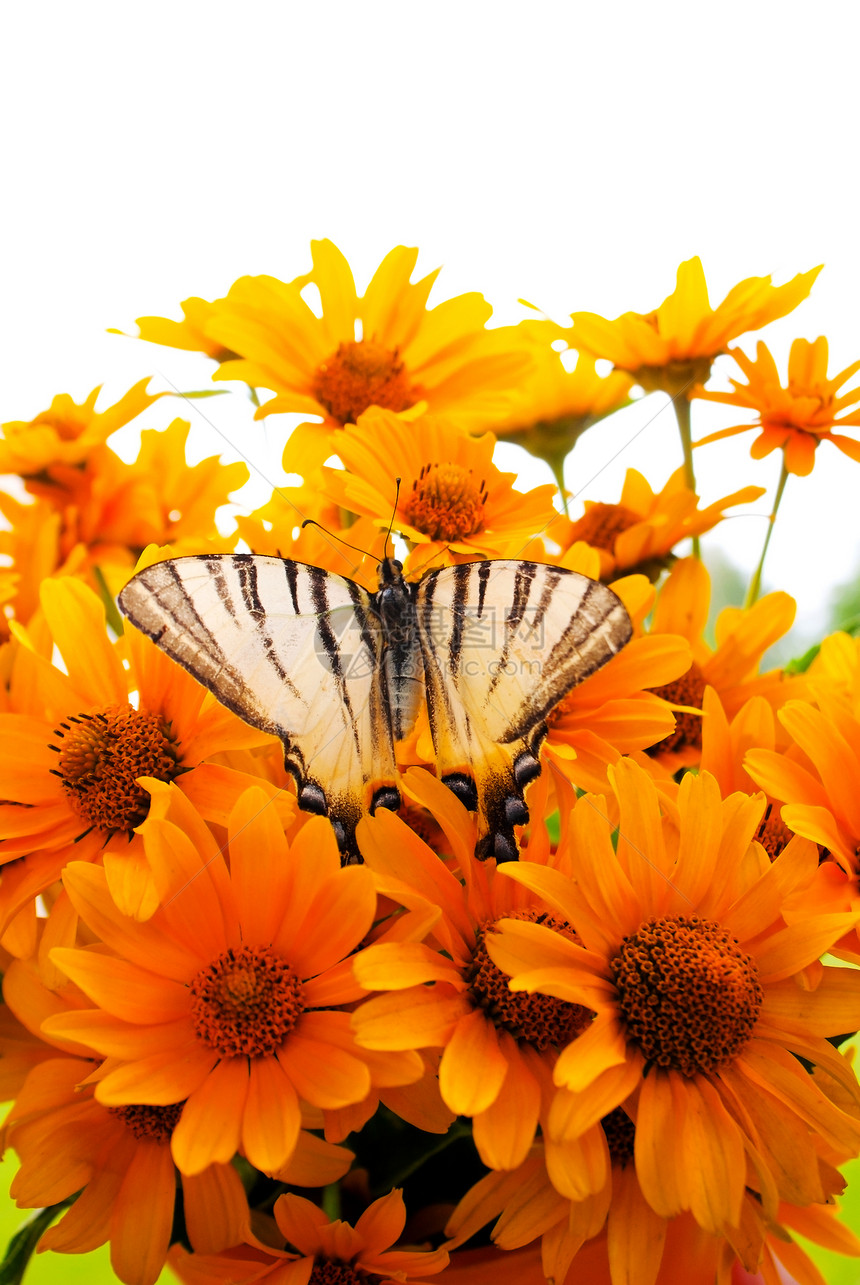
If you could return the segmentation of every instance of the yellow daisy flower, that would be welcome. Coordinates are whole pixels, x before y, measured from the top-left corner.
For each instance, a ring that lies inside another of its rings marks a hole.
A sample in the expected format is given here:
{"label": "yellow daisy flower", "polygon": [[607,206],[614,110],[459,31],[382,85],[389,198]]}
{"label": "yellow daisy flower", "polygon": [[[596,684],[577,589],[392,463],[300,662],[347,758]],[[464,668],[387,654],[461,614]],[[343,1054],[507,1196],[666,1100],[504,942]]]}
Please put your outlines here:
{"label": "yellow daisy flower", "polygon": [[822,267],[799,274],[783,286],[773,287],[770,276],[746,279],[733,288],[715,310],[711,308],[701,261],[697,256],[679,265],[675,290],[650,314],[626,313],[612,321],[590,312],[572,313],[573,331],[567,335],[573,347],[612,361],[617,368],[629,372],[648,391],[660,389],[674,396],[687,389],[693,381],[705,383],[714,357],[726,351],[729,342],[742,334],[753,331],[791,312],[808,294]]}
{"label": "yellow daisy flower", "polygon": [[[190,297],[180,304],[183,320],[178,321],[158,316],[147,316],[136,318],[139,339],[178,349],[201,352],[219,362],[232,359],[237,355],[207,335],[206,328],[216,312],[217,304],[198,297]],[[126,333],[110,327],[109,333],[121,334]]]}
{"label": "yellow daisy flower", "polygon": [[338,453],[345,469],[323,469],[323,494],[343,508],[373,520],[385,531],[394,515],[394,525],[414,548],[406,566],[407,575],[443,564],[519,555],[524,543],[537,531],[546,527],[556,515],[552,502],[555,487],[549,484],[523,492],[514,489],[515,475],[502,472],[491,462],[496,440],[488,433],[479,438],[466,437],[450,419],[427,414],[404,432],[402,422],[391,412],[375,409],[362,414],[357,425],[348,425],[338,437]]}
{"label": "yellow daisy flower", "polygon": [[[543,865],[507,862],[500,870],[544,898],[549,910],[573,926],[582,944],[549,933],[540,923],[504,922],[487,939],[488,954],[510,977],[513,992],[542,993],[593,1007],[594,1023],[559,1055],[553,1077],[558,1088],[546,1129],[555,1147],[576,1153],[584,1133],[611,1111],[622,1106],[635,1124],[634,1162],[641,1193],[653,1212],[666,1219],[688,1210],[703,1229],[717,1236],[740,1226],[745,1190],[751,1186],[767,1202],[774,1192],[789,1200],[793,1183],[818,1183],[826,1200],[812,1137],[844,1154],[860,1151],[859,1092],[851,1065],[825,1038],[856,1027],[860,1018],[860,986],[852,972],[821,966],[814,991],[803,984],[802,973],[860,918],[860,914],[812,914],[788,926],[781,913],[783,855],[772,863],[750,844],[763,812],[763,801],[736,794],[723,802],[713,777],[686,775],[671,815],[662,815],[656,788],[644,770],[624,759],[612,771],[621,816],[614,850],[603,799],[584,797],[574,807],[569,834],[576,861],[575,880]],[[802,1059],[819,1066],[851,1099],[854,1116],[837,1105],[808,1073]],[[801,1160],[786,1168],[787,1140]]]}
{"label": "yellow daisy flower", "polygon": [[559,478],[564,457],[572,450],[582,433],[608,415],[630,403],[628,395],[633,378],[620,370],[601,377],[597,372],[595,360],[584,353],[575,354],[575,365],[569,367],[568,360],[552,348],[547,341],[542,323],[528,321],[520,324],[519,329],[525,338],[533,338],[534,368],[520,382],[506,413],[492,422],[492,428],[498,437],[522,446],[532,454],[548,462]]}
{"label": "yellow daisy flower", "polygon": [[584,516],[574,521],[559,515],[548,532],[564,551],[581,541],[598,550],[600,558],[600,578],[606,580],[621,572],[642,571],[654,580],[672,560],[672,550],[684,539],[700,535],[716,526],[729,507],[753,502],[765,493],[765,488],[750,486],[744,487],[700,510],[698,496],[686,485],[684,468],[679,468],[671,476],[661,491],[655,493],[642,474],[633,468],[628,470],[618,504],[586,501]]}
{"label": "yellow daisy flower", "polygon": [[149,378],[138,383],[113,405],[98,413],[95,407],[101,388],[94,389],[82,404],[76,404],[68,394],[57,394],[49,408],[28,422],[16,421],[3,423],[0,441],[0,473],[14,473],[25,477],[43,473],[55,464],[78,465],[84,464],[92,450],[103,445],[111,434],[135,418],[166,393],[151,394],[146,391]]}
{"label": "yellow daisy flower", "polygon": [[820,337],[813,342],[800,338],[792,343],[789,357],[787,386],[781,384],[776,364],[766,345],[759,341],[755,362],[737,348],[728,350],[748,379],[746,384],[731,379],[735,391],[729,393],[697,390],[696,395],[705,399],[755,411],[757,415],[753,422],[727,427],[698,441],[698,446],[753,429],[761,430],[751,448],[752,457],[759,460],[778,448],[782,450],[786,471],[801,476],[811,474],[817,448],[822,441],[829,441],[851,459],[860,462],[860,441],[833,431],[842,427],[860,426],[860,410],[845,410],[860,401],[860,387],[840,394],[840,389],[860,371],[860,361],[855,362],[830,379],[827,375],[828,345],[826,338]]}
{"label": "yellow daisy flower", "polygon": [[[419,252],[400,246],[391,251],[381,263],[363,296],[358,295],[348,262],[330,240],[311,242],[313,269],[287,284],[269,276],[239,278],[224,299],[216,301],[214,315],[205,327],[207,335],[239,355],[220,366],[215,379],[240,379],[252,386],[272,389],[277,395],[258,410],[259,417],[276,412],[298,412],[322,417],[325,429],[317,429],[316,440],[328,440],[328,430],[354,421],[371,406],[380,406],[411,419],[423,409],[454,416],[462,427],[479,430],[505,409],[507,395],[530,365],[530,356],[515,328],[485,329],[492,310],[480,294],[461,295],[427,310],[426,303],[439,270],[414,283],[410,280]],[[319,316],[306,300],[308,287],[316,287],[320,303]]]}

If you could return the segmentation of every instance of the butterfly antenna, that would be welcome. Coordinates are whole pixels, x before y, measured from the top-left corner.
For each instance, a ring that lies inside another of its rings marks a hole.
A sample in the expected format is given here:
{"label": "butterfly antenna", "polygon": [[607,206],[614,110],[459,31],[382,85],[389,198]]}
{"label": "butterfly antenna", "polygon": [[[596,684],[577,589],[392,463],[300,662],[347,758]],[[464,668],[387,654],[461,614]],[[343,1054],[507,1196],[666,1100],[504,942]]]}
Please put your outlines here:
{"label": "butterfly antenna", "polygon": [[402,478],[398,477],[395,479],[396,489],[395,501],[383,549],[383,560],[387,559],[387,547],[391,534],[399,500],[399,492]]}
{"label": "butterfly antenna", "polygon": [[306,518],[301,525],[303,529],[309,525],[315,525],[327,535],[339,541],[349,548],[360,553],[365,557],[372,557],[372,555],[367,551],[346,541],[340,536],[330,531],[319,522],[310,518]]}

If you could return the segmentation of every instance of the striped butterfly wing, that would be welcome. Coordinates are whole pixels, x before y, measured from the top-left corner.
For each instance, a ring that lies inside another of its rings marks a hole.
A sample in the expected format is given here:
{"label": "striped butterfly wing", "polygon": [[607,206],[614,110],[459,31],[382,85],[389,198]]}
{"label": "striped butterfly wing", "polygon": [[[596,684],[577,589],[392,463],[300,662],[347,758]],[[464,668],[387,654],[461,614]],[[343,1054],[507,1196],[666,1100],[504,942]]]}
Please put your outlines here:
{"label": "striped butterfly wing", "polygon": [[512,828],[528,819],[523,790],[540,772],[538,756],[549,711],[576,685],[605,664],[631,638],[632,624],[620,599],[610,589],[575,572],[537,563],[500,560],[456,565],[427,573],[415,589],[416,614],[424,664],[429,719],[440,776],[478,816],[478,856],[512,860],[518,852]]}
{"label": "striped butterfly wing", "polygon": [[346,861],[357,858],[354,827],[379,794],[396,785],[396,771],[388,712],[379,674],[383,646],[381,626],[370,595],[355,583],[316,567],[274,557],[241,554],[187,556],[151,565],[133,577],[119,595],[120,607],[131,622],[245,721],[283,740],[286,766],[296,779],[301,807],[330,817]]}

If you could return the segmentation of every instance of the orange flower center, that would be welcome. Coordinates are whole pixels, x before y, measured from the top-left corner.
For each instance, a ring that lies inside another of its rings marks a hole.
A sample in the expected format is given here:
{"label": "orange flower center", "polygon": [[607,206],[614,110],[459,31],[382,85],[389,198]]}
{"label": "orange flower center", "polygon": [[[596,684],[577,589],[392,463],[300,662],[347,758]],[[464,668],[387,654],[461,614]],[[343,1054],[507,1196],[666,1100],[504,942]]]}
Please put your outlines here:
{"label": "orange flower center", "polygon": [[61,778],[63,790],[72,809],[93,827],[130,833],[146,818],[151,797],[136,781],[141,776],[151,776],[165,782],[172,781],[179,772],[177,744],[168,733],[168,725],[158,713],[135,710],[132,706],[114,705],[94,714],[78,714],[61,723],[54,733],[61,744],[49,746],[59,755],[58,769],[51,770]]}
{"label": "orange flower center", "polygon": [[108,1108],[109,1113],[122,1121],[137,1139],[149,1139],[162,1143],[168,1143],[179,1120],[185,1102],[167,1105],[154,1105],[138,1104]]}
{"label": "orange flower center", "polygon": [[618,1107],[602,1118],[600,1123],[606,1138],[612,1162],[623,1168],[634,1159],[635,1127],[633,1122],[624,1110]]}
{"label": "orange flower center", "polygon": [[476,532],[483,525],[485,507],[488,497],[484,481],[476,484],[472,476],[472,470],[453,463],[441,464],[436,463],[423,466],[418,479],[413,482],[412,492],[405,503],[405,516],[408,523],[430,539],[448,542],[460,540]]}
{"label": "orange flower center", "polygon": [[341,342],[336,352],[318,367],[313,395],[339,424],[354,423],[365,410],[374,405],[397,412],[405,410],[421,400],[420,392],[412,386],[396,349],[391,350],[371,340]]}
{"label": "orange flower center", "polygon": [[[706,683],[701,668],[694,661],[684,675],[670,683],[650,690],[656,695],[673,704],[690,706],[701,709]],[[671,734],[648,749],[647,753],[652,756],[664,751],[674,752],[688,746],[702,750],[702,716],[688,713],[675,712],[675,729]]]}
{"label": "orange flower center", "polygon": [[[541,1053],[551,1047],[562,1048],[569,1044],[591,1024],[593,1013],[586,1007],[545,995],[510,991],[509,978],[490,958],[485,945],[486,932],[492,928],[488,923],[479,929],[471,962],[464,971],[473,1004],[497,1027],[508,1031],[516,1040],[530,1044]],[[507,917],[542,923],[571,940],[578,941],[576,935],[568,925],[539,911],[535,910],[516,913]]]}
{"label": "orange flower center", "polygon": [[622,942],[621,950],[611,964],[621,1012],[629,1037],[638,1044],[648,1064],[679,1071],[687,1077],[714,1072],[741,1052],[751,1038],[764,999],[755,962],[721,924],[694,916],[673,918],[652,918]]}
{"label": "orange flower center", "polygon": [[202,1041],[225,1056],[271,1056],[291,1033],[303,1011],[303,987],[300,979],[285,961],[271,949],[246,946],[236,950],[230,949],[196,975],[191,984],[191,1015],[197,1034]]}
{"label": "orange flower center", "polygon": [[771,861],[776,859],[794,835],[784,823],[777,808],[772,803],[767,805],[765,813],[758,827],[754,837],[765,848]]}
{"label": "orange flower center", "polygon": [[371,1285],[381,1279],[376,1275],[369,1276],[365,1271],[358,1272],[348,1264],[335,1262],[330,1260],[315,1261],[309,1280],[308,1285]]}
{"label": "orange flower center", "polygon": [[592,547],[605,550],[610,553],[614,552],[615,540],[618,535],[641,521],[641,517],[625,506],[598,502],[589,506],[584,515],[573,524],[568,538],[570,546],[577,541],[583,541]]}

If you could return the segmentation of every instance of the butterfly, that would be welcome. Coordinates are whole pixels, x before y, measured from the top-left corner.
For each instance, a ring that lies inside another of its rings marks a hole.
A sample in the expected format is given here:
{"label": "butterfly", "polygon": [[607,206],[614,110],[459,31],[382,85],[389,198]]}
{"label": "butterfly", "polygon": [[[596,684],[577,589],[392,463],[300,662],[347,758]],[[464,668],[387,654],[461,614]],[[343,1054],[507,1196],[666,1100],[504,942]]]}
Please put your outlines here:
{"label": "butterfly", "polygon": [[311,565],[273,556],[200,554],[159,562],[136,573],[119,595],[119,605],[129,620],[243,720],[281,739],[302,809],[329,817],[345,864],[361,860],[355,834],[359,819],[381,808],[396,810],[401,804],[394,745],[411,731],[425,698],[438,776],[477,818],[477,857],[515,860],[518,850],[513,827],[527,823],[524,789],[540,772],[539,752],[549,711],[575,686],[607,662],[631,638],[632,626],[622,602],[610,589],[573,571],[529,561],[489,560],[428,570],[415,583],[405,580],[401,563],[387,556],[379,564],[379,589],[372,594],[352,580]]}

